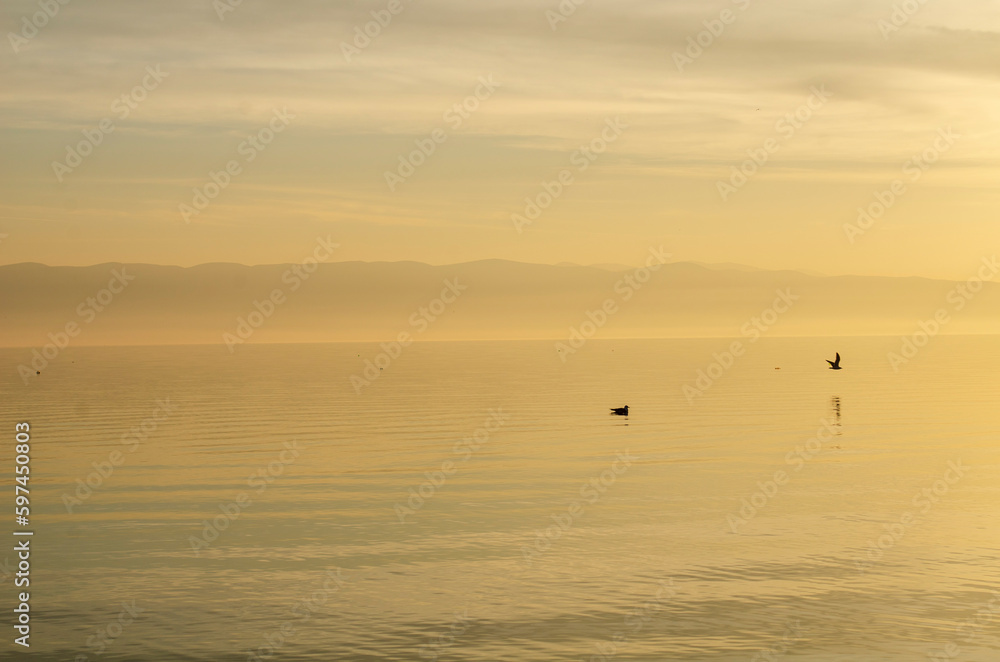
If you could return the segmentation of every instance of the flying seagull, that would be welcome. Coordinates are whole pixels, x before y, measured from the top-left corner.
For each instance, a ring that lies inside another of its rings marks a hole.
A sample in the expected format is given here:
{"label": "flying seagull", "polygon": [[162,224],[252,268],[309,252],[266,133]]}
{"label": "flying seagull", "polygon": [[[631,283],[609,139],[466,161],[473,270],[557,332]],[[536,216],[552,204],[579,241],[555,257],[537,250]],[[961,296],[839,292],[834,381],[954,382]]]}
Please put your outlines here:
{"label": "flying seagull", "polygon": [[839,352],[836,355],[835,361],[831,361],[827,360],[830,365],[830,370],[841,370],[840,362],[841,358]]}
{"label": "flying seagull", "polygon": [[622,408],[611,408],[612,415],[628,416],[629,407],[627,405]]}

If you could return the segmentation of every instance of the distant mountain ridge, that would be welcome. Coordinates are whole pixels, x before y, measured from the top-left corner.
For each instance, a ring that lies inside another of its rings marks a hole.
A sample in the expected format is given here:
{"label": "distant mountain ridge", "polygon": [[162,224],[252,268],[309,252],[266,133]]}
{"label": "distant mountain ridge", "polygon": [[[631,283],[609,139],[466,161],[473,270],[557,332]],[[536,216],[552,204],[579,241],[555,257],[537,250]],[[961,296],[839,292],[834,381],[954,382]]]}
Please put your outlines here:
{"label": "distant mountain ridge", "polygon": [[[331,262],[310,266],[284,264],[251,266],[217,263],[186,267],[139,264],[105,264],[86,267],[53,267],[32,263],[0,266],[0,346],[39,347],[72,322],[81,327],[75,345],[220,343],[242,323],[259,320],[246,342],[383,341],[408,331],[418,340],[538,338],[564,339],[610,300],[614,308],[596,334],[604,338],[738,336],[743,325],[771,306],[780,290],[798,298],[766,331],[773,335],[826,335],[907,334],[941,308],[954,312],[946,333],[1000,333],[1000,288],[990,281],[969,300],[956,293],[957,283],[929,279],[815,275],[794,271],[769,271],[738,266],[671,263],[644,274],[631,266],[614,272],[605,265],[539,265],[495,259],[441,266],[412,262]],[[962,310],[952,310],[963,300]]]}

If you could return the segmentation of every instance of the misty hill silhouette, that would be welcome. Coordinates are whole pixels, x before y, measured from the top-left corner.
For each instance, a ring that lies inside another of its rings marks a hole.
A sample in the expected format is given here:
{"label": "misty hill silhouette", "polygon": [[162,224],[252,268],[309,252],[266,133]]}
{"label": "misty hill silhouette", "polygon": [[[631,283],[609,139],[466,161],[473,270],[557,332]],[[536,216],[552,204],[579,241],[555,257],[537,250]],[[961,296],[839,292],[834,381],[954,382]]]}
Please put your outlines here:
{"label": "misty hill silhouette", "polygon": [[[293,291],[294,278],[285,277],[292,265],[249,266],[217,263],[186,268],[140,264],[107,264],[85,267],[52,267],[34,263],[0,266],[0,291],[2,295],[0,346],[37,346],[72,320],[84,327],[74,345],[217,343],[277,288],[287,297],[254,335],[251,342],[381,341],[394,338],[402,331],[413,331],[410,316],[441,294],[446,278],[468,288],[415,338],[422,340],[535,338],[564,339],[607,299],[615,300],[617,309],[597,335],[605,338],[642,337],[739,336],[741,326],[772,304],[779,288],[801,298],[769,331],[770,335],[819,335],[910,334],[939,308],[954,309],[946,299],[956,283],[928,279],[848,276],[826,277],[791,271],[770,271],[681,263],[666,264],[639,288],[615,286],[633,270],[617,273],[600,266],[545,265],[489,260],[437,267],[415,262],[339,262],[323,264]],[[944,329],[949,333],[1000,333],[1000,288],[989,282]],[[107,286],[112,269],[123,269],[134,280],[89,322],[80,319],[78,305]]]}

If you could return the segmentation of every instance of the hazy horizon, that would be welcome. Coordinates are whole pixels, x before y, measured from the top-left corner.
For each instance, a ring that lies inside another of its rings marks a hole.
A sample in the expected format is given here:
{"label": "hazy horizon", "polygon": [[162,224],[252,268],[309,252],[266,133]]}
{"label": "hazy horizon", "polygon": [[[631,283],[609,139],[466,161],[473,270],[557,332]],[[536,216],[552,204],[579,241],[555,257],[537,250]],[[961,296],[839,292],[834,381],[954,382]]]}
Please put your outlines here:
{"label": "hazy horizon", "polygon": [[[577,263],[564,261],[556,262],[535,262],[495,257],[451,262],[427,262],[419,260],[344,260],[332,259],[323,263],[328,264],[415,264],[436,267],[458,266],[486,262],[508,262],[517,264],[558,267],[580,267],[597,269],[616,273],[641,268],[642,264]],[[129,264],[187,269],[215,265],[227,265],[251,268],[262,267],[293,266],[299,262],[266,262],[249,264],[241,262],[221,261],[198,262],[189,264],[143,262],[131,262],[119,260],[111,260],[97,263],[63,264],[51,264],[35,261],[0,262],[0,268],[23,265],[37,265],[54,268],[86,268],[107,265],[125,265]],[[866,275],[856,272],[832,273],[821,272],[811,268],[793,268],[771,269],[747,263],[723,262],[706,262],[694,260],[681,260],[672,263],[679,264],[690,264],[713,270],[793,272],[820,278],[854,276],[862,277]],[[899,274],[890,276],[873,276],[880,278],[917,278],[950,282],[961,282],[968,279],[959,277],[953,278],[928,276],[916,274]]]}
{"label": "hazy horizon", "polygon": [[[1000,264],[985,260],[970,281],[959,282],[915,277],[826,276],[797,271],[769,271],[742,267],[722,268],[672,261],[659,249],[652,249],[645,265],[618,270],[609,266],[545,265],[493,259],[438,266],[415,262],[324,261],[312,257],[301,263],[247,266],[220,262],[190,267],[113,263],[83,267],[52,267],[33,263],[0,266],[0,291],[5,292],[0,346],[40,348],[53,342],[67,325],[74,325],[73,345],[217,344],[231,353],[253,343],[382,342],[406,333],[411,340],[517,340],[543,338],[568,341],[581,332],[589,339],[785,336],[911,336],[930,323],[934,334],[1000,334],[1000,284],[992,282]],[[330,255],[319,243],[316,254]]]}

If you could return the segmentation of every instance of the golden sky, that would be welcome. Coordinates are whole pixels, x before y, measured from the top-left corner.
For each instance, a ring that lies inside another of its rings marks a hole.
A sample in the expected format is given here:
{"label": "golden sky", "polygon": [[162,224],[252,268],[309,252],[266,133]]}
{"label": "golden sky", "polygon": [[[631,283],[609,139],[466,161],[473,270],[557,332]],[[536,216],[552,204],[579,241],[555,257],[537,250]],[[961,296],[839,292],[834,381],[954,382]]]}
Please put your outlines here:
{"label": "golden sky", "polygon": [[[339,260],[412,260],[438,264],[493,258],[545,263],[641,263],[650,246],[665,245],[675,259],[842,273],[967,278],[1000,240],[997,218],[1000,93],[1000,8],[995,2],[927,0],[912,16],[896,13],[887,0],[664,2],[617,0],[497,0],[244,1],[237,7],[207,0],[69,2],[26,38],[38,2],[11,0],[0,11],[6,37],[0,47],[0,234],[0,263],[93,264],[114,261],[185,265],[224,261],[252,264],[302,261],[321,233],[341,242]],[[724,201],[720,186],[749,157],[748,150],[768,160]],[[539,217],[518,232],[511,216],[526,214],[526,198],[544,197],[546,183],[558,195]],[[229,184],[197,215],[182,211],[230,165]],[[387,177],[418,144],[435,149],[404,181]],[[889,208],[862,233],[845,233],[862,208],[878,203],[876,192]],[[67,149],[89,139],[101,140],[74,168]],[[604,133],[606,150],[591,159],[578,152]],[[925,152],[936,161],[924,170],[906,162]],[[369,44],[354,36],[381,17]],[[246,142],[263,131],[268,144]]]}

